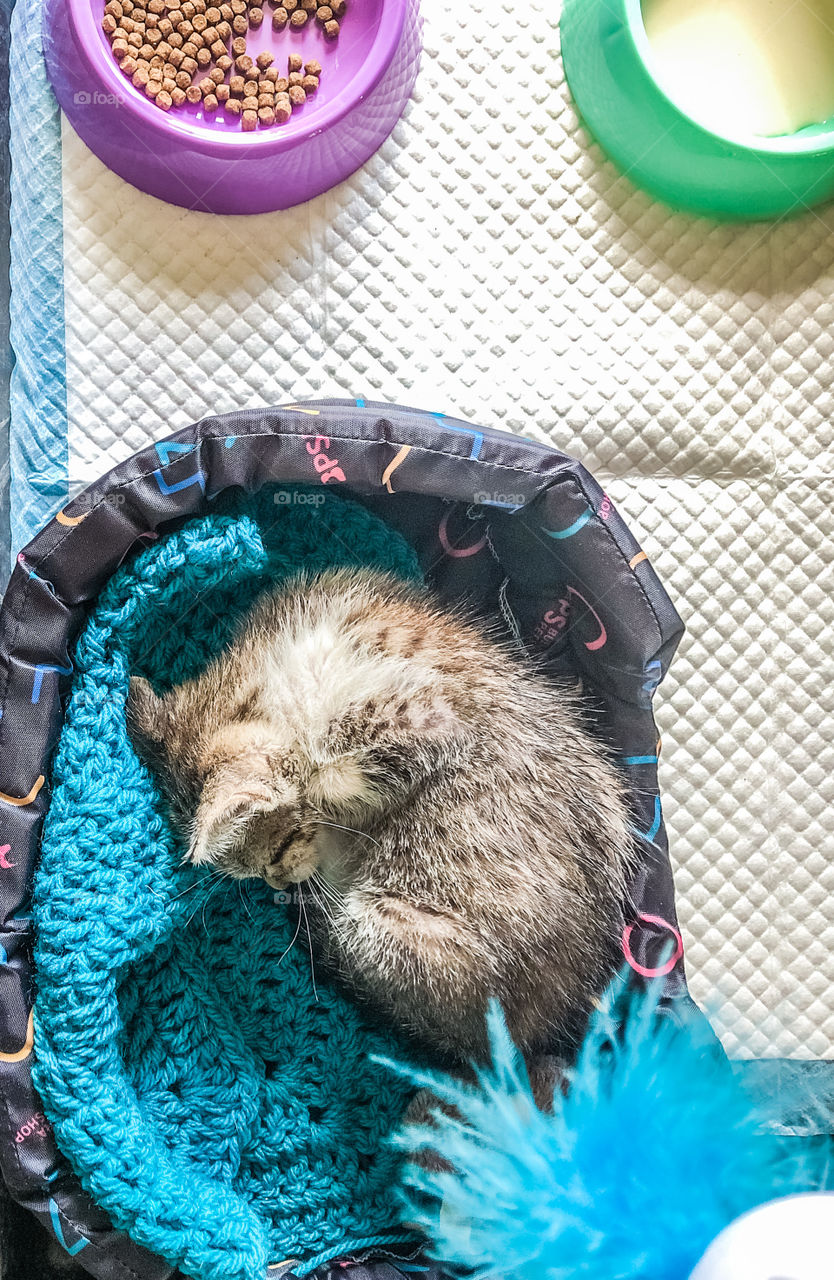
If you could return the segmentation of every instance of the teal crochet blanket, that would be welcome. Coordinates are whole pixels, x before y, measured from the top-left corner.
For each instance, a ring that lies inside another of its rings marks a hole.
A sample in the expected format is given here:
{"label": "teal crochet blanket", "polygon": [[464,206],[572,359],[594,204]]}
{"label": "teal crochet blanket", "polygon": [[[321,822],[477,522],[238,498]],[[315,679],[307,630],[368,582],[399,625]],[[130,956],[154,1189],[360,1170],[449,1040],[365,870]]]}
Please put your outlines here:
{"label": "teal crochet blanket", "polygon": [[163,689],[193,674],[226,644],[236,619],[266,587],[300,570],[366,564],[417,579],[420,573],[415,553],[402,538],[356,502],[285,487],[227,504],[163,537],[118,571],[104,589],[77,644],[71,699],[54,765],[53,788],[35,889],[37,937],[36,1082],[59,1143],[86,1188],[120,1228],[188,1275],[207,1280],[263,1280],[268,1265],[295,1258],[299,1274],[390,1232],[401,1240],[396,1203],[397,1158],[388,1142],[408,1100],[404,1085],[372,1060],[372,1054],[401,1056],[400,1045],[365,1023],[358,1012],[315,973],[303,928],[296,938],[293,910],[260,881],[230,882],[184,866],[151,778],[125,732],[125,706],[129,675],[139,671]]}

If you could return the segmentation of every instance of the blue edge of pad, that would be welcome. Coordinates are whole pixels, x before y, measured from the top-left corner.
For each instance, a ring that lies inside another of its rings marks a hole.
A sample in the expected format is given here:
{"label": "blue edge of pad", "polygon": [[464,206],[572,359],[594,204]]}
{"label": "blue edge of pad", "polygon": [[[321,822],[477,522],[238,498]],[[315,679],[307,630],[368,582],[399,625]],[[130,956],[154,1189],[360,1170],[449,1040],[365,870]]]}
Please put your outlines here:
{"label": "blue edge of pad", "polygon": [[9,488],[10,471],[9,466],[10,389],[11,370],[13,361],[10,338],[10,177],[9,118],[9,74],[10,18],[14,0],[0,0],[0,586],[5,590],[6,579],[5,566],[9,564],[11,555]]}

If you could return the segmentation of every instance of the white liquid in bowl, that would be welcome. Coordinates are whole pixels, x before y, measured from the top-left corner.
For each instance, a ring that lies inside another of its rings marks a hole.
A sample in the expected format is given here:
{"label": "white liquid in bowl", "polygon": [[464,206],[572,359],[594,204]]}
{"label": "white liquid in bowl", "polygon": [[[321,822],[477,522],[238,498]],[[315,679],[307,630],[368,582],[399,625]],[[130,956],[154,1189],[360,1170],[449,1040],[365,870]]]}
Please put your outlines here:
{"label": "white liquid in bowl", "polygon": [[644,23],[652,50],[655,76],[664,93],[694,120],[721,133],[739,136],[771,136],[791,133],[834,116],[834,0],[643,0]]}

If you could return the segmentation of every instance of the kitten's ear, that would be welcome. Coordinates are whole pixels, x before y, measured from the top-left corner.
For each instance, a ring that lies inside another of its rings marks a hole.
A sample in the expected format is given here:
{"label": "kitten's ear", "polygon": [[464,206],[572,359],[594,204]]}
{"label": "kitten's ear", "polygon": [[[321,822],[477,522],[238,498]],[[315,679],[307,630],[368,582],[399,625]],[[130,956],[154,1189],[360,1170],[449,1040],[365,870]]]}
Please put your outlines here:
{"label": "kitten's ear", "polygon": [[168,727],[168,709],[164,700],[157,695],[148,681],[141,676],[132,676],[130,680],[127,704],[127,724],[132,736],[148,749],[149,753],[158,755],[160,746],[164,743]]}
{"label": "kitten's ear", "polygon": [[251,823],[255,820],[275,810],[278,806],[278,799],[267,782],[251,775],[244,778],[236,771],[230,770],[227,774],[212,785],[209,793],[203,792],[195,814],[187,860],[195,864],[212,862],[242,842]]}

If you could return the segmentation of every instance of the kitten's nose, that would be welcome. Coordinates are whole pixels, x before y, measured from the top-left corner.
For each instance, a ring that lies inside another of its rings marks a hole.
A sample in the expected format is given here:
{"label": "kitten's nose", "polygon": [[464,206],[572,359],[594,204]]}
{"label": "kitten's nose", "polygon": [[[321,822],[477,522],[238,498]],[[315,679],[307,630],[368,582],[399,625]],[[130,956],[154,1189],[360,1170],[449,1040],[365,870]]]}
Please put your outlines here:
{"label": "kitten's nose", "polygon": [[285,877],[279,875],[271,871],[267,871],[263,874],[263,878],[270,887],[276,890],[282,890],[286,889],[290,881]]}

